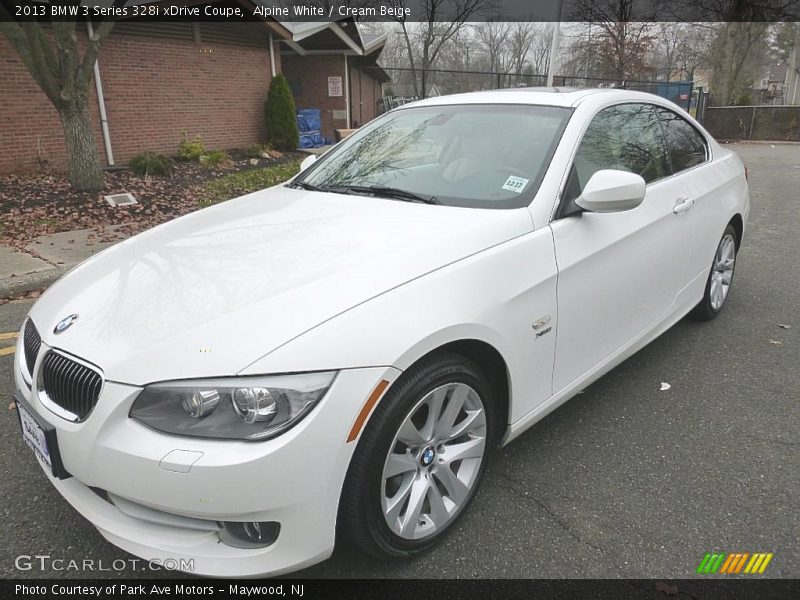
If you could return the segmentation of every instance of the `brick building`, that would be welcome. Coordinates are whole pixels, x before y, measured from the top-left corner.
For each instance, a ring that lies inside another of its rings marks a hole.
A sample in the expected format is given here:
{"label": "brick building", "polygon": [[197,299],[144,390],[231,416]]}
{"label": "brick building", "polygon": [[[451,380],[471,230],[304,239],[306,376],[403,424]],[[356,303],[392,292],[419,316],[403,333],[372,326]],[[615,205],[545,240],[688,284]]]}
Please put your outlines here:
{"label": "brick building", "polygon": [[[298,108],[322,108],[325,136],[334,137],[334,128],[348,127],[348,115],[353,126],[363,124],[375,115],[382,71],[375,66],[372,77],[365,76],[386,39],[364,45],[353,22],[343,25],[354,32],[346,37],[355,41],[344,50],[337,41],[330,47],[326,33],[332,24],[314,23],[318,30],[295,41],[293,32],[279,22],[267,19],[259,22],[243,23],[167,22],[163,23],[120,21],[104,43],[98,58],[103,100],[91,83],[89,100],[93,130],[103,165],[125,165],[134,155],[147,150],[174,156],[182,137],[200,137],[208,149],[240,149],[265,140],[263,108],[272,76],[282,71],[290,81],[300,82],[303,95],[297,98]],[[5,36],[0,37],[0,173],[42,168],[63,169],[67,163],[63,133],[58,114],[19,59]],[[342,76],[342,97],[327,97],[329,76]],[[108,138],[104,138],[100,105],[105,107]],[[77,30],[81,38],[86,32],[79,23]]]}
{"label": "brick building", "polygon": [[322,132],[327,138],[335,139],[335,130],[359,127],[377,116],[379,100],[382,96],[382,84],[389,81],[388,74],[376,63],[386,43],[388,34],[378,36],[364,34],[352,19],[345,19],[335,22],[282,23],[291,33],[291,38],[282,40],[281,60],[298,108],[316,108],[321,110]]}

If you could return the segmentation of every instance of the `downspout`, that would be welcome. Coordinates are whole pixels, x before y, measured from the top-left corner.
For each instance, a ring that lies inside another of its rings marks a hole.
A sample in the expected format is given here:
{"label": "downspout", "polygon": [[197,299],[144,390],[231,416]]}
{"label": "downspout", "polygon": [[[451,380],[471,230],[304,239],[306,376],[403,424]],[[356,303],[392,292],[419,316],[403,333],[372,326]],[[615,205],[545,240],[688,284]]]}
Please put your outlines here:
{"label": "downspout", "polygon": [[[104,96],[99,67],[99,60],[96,58],[93,68],[95,85],[103,138],[107,161],[109,166],[115,166],[109,130]],[[93,38],[93,28],[90,20],[87,19],[87,27],[89,38]]]}
{"label": "downspout", "polygon": [[345,63],[345,79],[344,81],[345,93],[346,115],[347,129],[351,129],[351,121],[350,106],[351,102],[350,97],[349,70],[348,59],[348,55],[346,54],[344,55]]}
{"label": "downspout", "polygon": [[276,77],[276,68],[274,52],[274,48],[273,37],[272,32],[269,33],[269,38],[271,70],[272,77]]}

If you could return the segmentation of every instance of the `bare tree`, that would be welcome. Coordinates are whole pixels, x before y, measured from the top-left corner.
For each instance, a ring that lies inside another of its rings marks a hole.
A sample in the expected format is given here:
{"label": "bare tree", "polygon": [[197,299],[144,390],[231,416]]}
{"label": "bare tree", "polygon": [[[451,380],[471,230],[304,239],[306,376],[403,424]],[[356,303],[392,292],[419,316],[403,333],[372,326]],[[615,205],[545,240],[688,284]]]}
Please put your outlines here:
{"label": "bare tree", "polygon": [[444,45],[437,60],[437,66],[443,69],[456,70],[469,70],[475,57],[474,48],[475,44],[475,40],[470,27],[464,27],[455,34],[448,43]]}
{"label": "bare tree", "polygon": [[711,48],[710,58],[713,72],[711,85],[716,102],[724,104],[735,104],[744,101],[753,78],[766,52],[766,36],[768,25],[764,23],[748,22],[724,22],[721,26]]}
{"label": "bare tree", "polygon": [[707,64],[713,36],[709,35],[709,31],[713,32],[718,24],[713,24],[710,29],[707,23],[685,23],[682,28],[684,35],[683,42],[679,50],[678,59],[685,70],[689,79],[694,79],[696,69],[701,65]]}
{"label": "bare tree", "polygon": [[509,37],[508,50],[510,67],[515,74],[521,74],[528,58],[536,31],[535,23],[529,22],[516,22],[511,25],[511,29]]}
{"label": "bare tree", "polygon": [[[402,32],[413,77],[415,95],[424,97],[426,93],[426,73],[434,64],[445,46],[466,24],[470,19],[483,11],[487,5],[487,0],[423,0],[422,21],[413,30],[403,16],[398,19]],[[419,61],[415,59],[415,45],[420,49]],[[418,85],[416,74],[419,69],[421,73],[420,82]],[[398,4],[404,8],[405,0]]]}
{"label": "bare tree", "polygon": [[666,81],[669,82],[673,71],[676,66],[683,42],[683,32],[679,23],[670,22],[670,23],[658,23],[657,48],[660,54],[663,59],[662,63]]}
{"label": "bare tree", "polygon": [[716,34],[719,24],[711,23],[688,23],[671,22],[667,23],[659,23],[655,35],[655,42],[651,49],[650,62],[659,74],[663,74],[668,83],[678,70],[679,76],[693,79],[695,70],[699,64],[708,62],[710,45]]}
{"label": "bare tree", "polygon": [[[586,61],[593,62],[600,76],[621,81],[645,77],[649,69],[646,58],[654,41],[651,23],[647,22],[648,15],[636,10],[634,0],[575,0],[574,7],[576,14],[584,15],[592,14],[592,21],[585,26],[594,28],[592,35],[576,43],[576,49],[584,56]],[[641,20],[633,21],[634,17]]]}
{"label": "bare tree", "polygon": [[699,14],[717,19],[717,23],[708,24],[706,28],[713,40],[708,53],[708,60],[713,71],[712,80],[712,92],[716,102],[724,104],[734,103],[746,93],[759,62],[768,50],[767,43],[768,23],[797,18],[797,0],[672,0],[668,6],[673,15],[684,18]]}
{"label": "bare tree", "polygon": [[549,67],[550,55],[550,51],[552,43],[552,37],[554,33],[554,26],[550,24],[535,24],[530,49],[530,56],[533,73],[540,75],[547,73]]}
{"label": "bare tree", "polygon": [[113,27],[114,20],[105,20],[98,25],[93,34],[87,41],[82,57],[79,51],[75,22],[53,21],[51,31],[45,32],[40,22],[32,21],[15,22],[4,5],[0,2],[0,30],[9,40],[26,68],[58,112],[63,127],[67,152],[69,177],[72,187],[77,190],[92,191],[100,189],[103,185],[103,175],[93,135],[87,97],[95,62],[102,43]]}
{"label": "bare tree", "polygon": [[483,77],[467,73],[475,69],[480,59],[479,52],[476,52],[476,42],[474,33],[470,27],[464,27],[455,34],[448,43],[444,45],[442,51],[437,59],[436,68],[441,70],[432,73],[426,79],[429,86],[433,80],[442,94],[455,93],[482,88]]}
{"label": "bare tree", "polygon": [[474,28],[481,46],[488,56],[489,70],[493,72],[504,72],[506,67],[505,62],[505,53],[511,30],[511,24],[507,22],[491,20],[479,24]]}

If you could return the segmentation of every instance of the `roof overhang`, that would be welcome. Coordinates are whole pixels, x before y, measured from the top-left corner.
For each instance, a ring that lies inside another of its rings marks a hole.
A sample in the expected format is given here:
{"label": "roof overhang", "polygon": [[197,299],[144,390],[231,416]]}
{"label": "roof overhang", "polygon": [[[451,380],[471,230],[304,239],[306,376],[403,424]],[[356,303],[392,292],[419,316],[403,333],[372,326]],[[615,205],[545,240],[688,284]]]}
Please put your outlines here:
{"label": "roof overhang", "polygon": [[358,24],[351,18],[343,18],[335,21],[323,22],[293,22],[285,21],[280,24],[290,32],[291,38],[284,40],[288,47],[303,56],[311,54],[338,54],[354,56],[366,56],[381,51],[388,38],[388,33],[369,39],[366,43]]}
{"label": "roof overhang", "polygon": [[362,44],[364,51],[365,55],[372,54],[376,52],[379,54],[385,46],[389,36],[387,32],[372,39],[367,43]]}

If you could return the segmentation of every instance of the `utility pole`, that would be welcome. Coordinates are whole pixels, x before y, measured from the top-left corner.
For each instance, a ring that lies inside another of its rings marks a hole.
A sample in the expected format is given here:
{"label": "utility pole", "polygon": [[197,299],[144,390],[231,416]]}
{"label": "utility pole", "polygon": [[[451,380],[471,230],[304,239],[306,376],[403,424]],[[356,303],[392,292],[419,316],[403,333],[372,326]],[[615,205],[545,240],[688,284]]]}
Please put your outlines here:
{"label": "utility pole", "polygon": [[585,63],[584,78],[586,79],[586,83],[588,84],[589,72],[590,68],[591,52],[592,24],[591,20],[588,27],[586,59]]}
{"label": "utility pole", "polygon": [[557,18],[554,24],[555,30],[554,28],[550,51],[550,56],[548,68],[547,84],[548,88],[553,86],[553,82],[557,59],[557,55],[559,46],[560,28],[560,23],[562,16],[563,0],[558,0],[557,7],[558,7]]}
{"label": "utility pole", "polygon": [[586,56],[584,77],[586,81],[584,83],[588,85],[591,55],[591,50],[592,30],[594,11],[594,0],[590,0],[589,19],[587,38]]}

